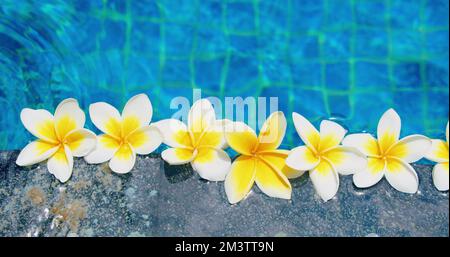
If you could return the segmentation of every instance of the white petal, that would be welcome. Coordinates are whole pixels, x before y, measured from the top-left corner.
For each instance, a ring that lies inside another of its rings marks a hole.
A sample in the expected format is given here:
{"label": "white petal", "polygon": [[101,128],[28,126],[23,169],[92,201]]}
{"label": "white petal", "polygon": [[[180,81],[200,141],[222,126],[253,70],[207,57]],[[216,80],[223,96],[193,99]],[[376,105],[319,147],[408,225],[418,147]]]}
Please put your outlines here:
{"label": "white petal", "polygon": [[131,144],[136,153],[142,155],[146,155],[151,153],[157,149],[161,144],[163,140],[162,135],[157,127],[152,125],[150,126],[145,126],[139,129],[134,132],[127,138],[129,143]]}
{"label": "white petal", "polygon": [[265,151],[276,150],[281,144],[285,136],[287,124],[287,122],[283,112],[278,111],[271,114],[267,119],[263,125],[259,134],[258,140],[259,142],[258,151]]}
{"label": "white petal", "polygon": [[20,117],[23,124],[26,129],[37,138],[42,139],[48,142],[57,143],[58,139],[55,130],[54,122],[54,118],[52,114],[45,110],[40,109],[36,110],[26,108],[21,111]]}
{"label": "white petal", "polygon": [[353,181],[356,187],[361,188],[367,188],[372,186],[378,183],[383,177],[385,173],[385,161],[381,159],[375,158],[368,158],[368,163],[366,168],[365,169],[354,174],[353,179]]}
{"label": "white petal", "polygon": [[103,135],[99,135],[97,138],[97,143],[95,149],[86,156],[84,158],[87,163],[92,164],[96,164],[103,163],[110,160],[114,155],[119,148],[120,147],[120,143],[115,139],[108,135],[104,134]]}
{"label": "white petal", "polygon": [[390,109],[384,113],[380,119],[377,129],[378,142],[379,142],[381,148],[385,151],[398,141],[400,135],[401,125],[401,120],[399,116],[394,109]]}
{"label": "white petal", "polygon": [[352,134],[348,135],[343,139],[342,144],[342,145],[356,148],[360,151],[367,156],[372,156],[372,157],[380,155],[377,141],[371,134],[365,133],[358,133],[356,134]]}
{"label": "white petal", "polygon": [[49,172],[55,176],[59,181],[63,183],[67,181],[71,177],[73,168],[73,157],[70,150],[68,146],[64,146],[64,147],[59,148],[59,150],[48,160],[47,165]]}
{"label": "white petal", "polygon": [[256,172],[255,181],[258,187],[267,195],[271,197],[279,198],[284,199],[291,199],[292,189],[291,185],[287,178],[277,166],[263,159],[259,159],[256,163]]}
{"label": "white petal", "polygon": [[367,165],[367,157],[355,148],[342,146],[338,146],[324,153],[324,158],[330,161],[337,172],[343,175],[349,175],[361,171],[365,169]]}
{"label": "white petal", "polygon": [[189,149],[181,148],[170,148],[165,150],[164,150],[161,155],[161,156],[165,161],[171,165],[180,165],[185,164],[191,162],[195,158],[197,153],[194,153],[193,150]]}
{"label": "white petal", "polygon": [[431,140],[432,144],[426,156],[426,158],[432,161],[440,163],[449,162],[449,150],[448,145],[445,141],[437,139],[433,139],[435,140]]}
{"label": "white petal", "polygon": [[15,163],[20,166],[27,166],[42,162],[50,157],[58,150],[59,146],[52,144],[46,142],[41,140],[37,140],[28,144],[20,153]]}
{"label": "white petal", "polygon": [[292,150],[288,156],[286,160],[286,165],[296,170],[305,171],[310,170],[314,168],[319,164],[320,160],[320,159],[316,157],[312,151],[306,146],[301,146]]}
{"label": "white petal", "polygon": [[195,102],[192,107],[189,113],[188,118],[188,126],[189,130],[195,134],[200,134],[211,126],[215,120],[215,113],[214,109],[208,99],[202,99]]}
{"label": "white petal", "polygon": [[446,128],[446,139],[448,145],[449,143],[449,123],[448,121]]}
{"label": "white petal", "polygon": [[333,198],[336,194],[338,190],[339,186],[339,178],[337,173],[334,169],[329,163],[325,161],[321,161],[319,165],[313,170],[309,172],[311,180],[316,190],[319,195],[325,202]]}
{"label": "white petal", "polygon": [[123,144],[116,152],[112,158],[109,163],[109,167],[110,167],[112,171],[120,174],[124,174],[130,172],[133,168],[135,164],[136,159],[136,155],[132,147],[128,144]]}
{"label": "white petal", "polygon": [[94,125],[100,130],[104,133],[115,137],[120,139],[121,135],[122,125],[121,126],[122,119],[117,109],[107,103],[103,102],[99,102],[90,105],[89,110],[91,120]]}
{"label": "white petal", "polygon": [[322,151],[332,148],[340,144],[340,143],[344,137],[347,132],[342,126],[335,122],[327,120],[323,120],[320,125],[320,138],[319,149]]}
{"label": "white petal", "polygon": [[152,124],[154,126],[158,128],[162,135],[164,144],[165,144],[173,148],[187,148],[192,147],[191,137],[189,133],[185,124],[178,120],[174,119],[165,119],[167,120],[162,120]]}
{"label": "white petal", "polygon": [[[152,118],[153,112],[152,105],[150,100],[146,94],[138,94],[130,99],[126,104],[123,110],[122,114],[122,118],[124,122],[130,119],[135,119],[138,121],[136,127],[137,128],[149,125]],[[133,132],[133,129],[130,129],[129,133]]]}
{"label": "white petal", "polygon": [[226,176],[230,170],[231,166],[231,160],[227,153],[220,149],[204,148],[200,148],[197,155],[193,161],[192,164],[193,169],[198,172],[200,176],[204,179],[211,181],[224,181]]}
{"label": "white petal", "polygon": [[247,156],[240,155],[233,163],[230,171],[226,177],[224,185],[226,194],[229,202],[232,204],[238,203],[247,196],[254,183],[256,174],[255,166],[256,168],[256,162],[254,158]]}
{"label": "white petal", "polygon": [[402,139],[390,149],[388,155],[393,156],[402,160],[407,163],[412,163],[417,161],[423,158],[428,152],[432,145],[431,140],[424,136],[418,135],[412,135],[406,137]]}
{"label": "white petal", "polygon": [[95,134],[89,130],[85,129],[80,129],[70,132],[66,137],[66,143],[69,147],[74,157],[81,157],[85,156],[94,150],[96,146],[97,142],[97,138]]}
{"label": "white petal", "polygon": [[449,164],[447,163],[436,164],[433,170],[432,176],[433,178],[433,182],[436,188],[440,191],[448,191],[449,189]]}
{"label": "white petal", "polygon": [[385,176],[388,182],[397,190],[401,192],[412,194],[416,193],[418,190],[418,186],[419,182],[418,177],[414,169],[408,164],[399,159],[394,159],[390,158],[387,162]]}
{"label": "white petal", "polygon": [[58,105],[56,109],[54,118],[55,122],[55,127],[57,135],[62,139],[68,134],[74,130],[83,128],[85,124],[85,114],[78,104],[77,99],[69,98],[64,100]]}
{"label": "white petal", "polygon": [[297,132],[304,143],[308,146],[313,149],[318,149],[319,144],[320,140],[320,135],[318,131],[316,129],[306,118],[299,114],[294,112],[293,115],[293,121]]}

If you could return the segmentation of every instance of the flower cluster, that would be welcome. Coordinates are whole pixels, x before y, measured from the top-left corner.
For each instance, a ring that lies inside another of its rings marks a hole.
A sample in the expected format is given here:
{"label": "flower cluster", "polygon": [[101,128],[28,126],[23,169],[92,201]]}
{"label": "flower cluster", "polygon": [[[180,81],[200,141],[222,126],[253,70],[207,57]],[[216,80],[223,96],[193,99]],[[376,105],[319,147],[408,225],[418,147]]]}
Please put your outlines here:
{"label": "flower cluster", "polygon": [[[121,113],[114,107],[104,102],[94,103],[88,109],[93,124],[104,134],[97,135],[84,128],[85,115],[75,99],[66,99],[59,104],[54,115],[45,110],[23,109],[20,117],[26,129],[38,139],[25,147],[18,156],[16,163],[21,166],[28,166],[48,160],[47,165],[49,172],[62,182],[66,182],[71,176],[73,167],[73,157],[83,157],[90,164],[108,163],[113,172],[121,174],[130,172],[134,167],[137,155],[147,155],[154,151],[163,143],[170,147],[160,154],[164,160],[171,165],[190,164],[202,179],[213,181],[224,181],[226,195],[231,204],[238,203],[246,197],[255,183],[262,192],[271,197],[291,199],[292,189],[289,179],[297,178],[308,172],[317,193],[325,202],[337,195],[339,187],[339,175],[353,175],[353,182],[357,188],[366,188],[375,185],[384,177],[398,191],[412,194],[417,192],[419,183],[417,174],[410,164],[424,157],[438,163],[433,170],[433,181],[438,190],[446,192],[449,188],[449,129],[447,124],[446,141],[429,139],[421,135],[411,135],[400,139],[401,119],[393,109],[386,111],[380,119],[377,130],[377,138],[367,133],[350,134],[338,123],[323,119],[318,130],[302,115],[293,112],[293,121],[298,134],[304,144],[291,150],[279,149],[286,132],[287,122],[283,112],[273,112],[265,122],[258,134],[245,123],[226,120],[217,120],[213,106],[206,98],[195,102],[189,113],[187,125],[176,119],[163,120],[150,125],[153,111],[149,98],[143,93],[129,99]],[[233,162],[225,150],[230,147],[239,154]]]}

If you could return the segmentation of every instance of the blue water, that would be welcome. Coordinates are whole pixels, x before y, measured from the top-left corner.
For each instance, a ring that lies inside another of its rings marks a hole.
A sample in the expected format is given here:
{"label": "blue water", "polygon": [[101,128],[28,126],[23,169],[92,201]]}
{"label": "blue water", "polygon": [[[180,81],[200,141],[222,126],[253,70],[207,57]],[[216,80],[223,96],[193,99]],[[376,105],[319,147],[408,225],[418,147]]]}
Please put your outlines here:
{"label": "blue water", "polygon": [[[362,1],[339,0],[169,1],[102,1],[98,0],[48,1],[2,0],[0,6],[0,105],[3,109],[0,118],[0,149],[21,149],[32,137],[23,127],[19,119],[20,110],[25,107],[52,109],[64,98],[75,96],[86,111],[89,103],[105,100],[121,109],[129,97],[142,92],[150,95],[155,111],[154,120],[169,118],[176,110],[169,109],[170,101],[175,96],[192,97],[192,88],[201,88],[204,96],[216,96],[222,99],[226,96],[262,96],[279,97],[279,107],[289,117],[293,111],[299,112],[317,124],[323,118],[335,118],[352,131],[374,131],[380,115],[388,108],[394,107],[403,119],[402,134],[422,133],[432,137],[443,137],[448,118],[449,94],[448,38],[449,4],[447,0],[380,0]],[[284,145],[291,146],[300,143],[291,123]]]}

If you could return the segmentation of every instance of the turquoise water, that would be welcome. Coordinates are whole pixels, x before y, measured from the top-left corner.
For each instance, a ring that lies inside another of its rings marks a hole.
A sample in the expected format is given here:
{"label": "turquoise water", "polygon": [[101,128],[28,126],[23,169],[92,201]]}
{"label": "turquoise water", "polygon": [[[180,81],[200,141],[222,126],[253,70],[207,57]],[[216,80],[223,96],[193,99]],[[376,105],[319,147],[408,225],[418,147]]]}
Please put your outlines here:
{"label": "turquoise water", "polygon": [[[192,88],[201,88],[204,96],[216,96],[222,99],[227,96],[262,96],[279,97],[279,107],[289,118],[292,111],[300,112],[317,124],[322,118],[335,118],[352,131],[375,131],[379,116],[387,109],[394,106],[403,119],[402,134],[422,133],[432,137],[443,137],[448,117],[449,82],[448,13],[449,4],[447,0],[370,0],[365,1],[335,0],[172,1],[103,1],[99,0],[71,1],[48,1],[2,0],[0,7],[0,104],[3,109],[0,118],[0,149],[21,149],[31,138],[19,120],[20,110],[25,107],[52,109],[64,98],[75,96],[86,111],[89,104],[98,101],[107,101],[121,109],[129,97],[144,91],[151,97],[155,111],[154,121],[170,117],[176,110],[170,110],[170,100],[177,96],[192,97]],[[298,144],[299,139],[290,123],[285,145],[290,146]]]}

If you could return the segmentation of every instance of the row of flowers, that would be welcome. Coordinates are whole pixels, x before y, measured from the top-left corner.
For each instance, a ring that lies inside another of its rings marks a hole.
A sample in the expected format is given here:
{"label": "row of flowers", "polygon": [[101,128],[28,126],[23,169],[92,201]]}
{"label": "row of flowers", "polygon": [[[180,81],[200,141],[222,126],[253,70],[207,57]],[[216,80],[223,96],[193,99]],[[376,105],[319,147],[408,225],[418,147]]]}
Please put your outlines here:
{"label": "row of flowers", "polygon": [[[350,134],[338,123],[323,119],[318,130],[302,115],[294,113],[292,117],[297,132],[305,145],[289,150],[279,149],[285,135],[287,122],[283,112],[276,112],[270,115],[257,135],[254,130],[244,123],[227,120],[217,120],[211,103],[205,99],[195,102],[188,115],[188,125],[176,119],[169,119],[150,124],[153,112],[151,103],[146,94],[139,94],[129,100],[121,113],[111,105],[101,102],[90,105],[89,112],[92,122],[104,134],[98,135],[84,128],[86,116],[75,99],[66,99],[58,105],[53,116],[48,110],[22,109],[21,120],[26,129],[39,139],[28,144],[19,154],[16,163],[21,166],[28,166],[47,160],[48,171],[63,183],[71,177],[74,157],[83,157],[90,165],[108,162],[112,171],[122,174],[130,172],[134,167],[137,155],[147,155],[154,151],[163,143],[170,147],[162,152],[162,158],[171,165],[191,164],[192,168],[204,179],[211,181],[224,181],[226,194],[230,203],[236,203],[245,198],[255,183],[268,196],[286,199],[291,199],[292,188],[289,179],[297,178],[307,172],[318,194],[325,202],[336,196],[339,186],[339,175],[352,175],[355,186],[359,188],[368,188],[378,183],[383,177],[398,191],[414,194],[418,191],[419,179],[411,164],[424,157],[437,163],[432,172],[434,184],[439,191],[449,190],[449,128],[447,123],[446,141],[436,139],[432,140],[422,135],[411,135],[400,139],[401,121],[399,116],[392,108],[385,112],[380,119],[377,130],[377,138],[368,133]],[[239,154],[233,162],[225,150],[229,146]]]}

